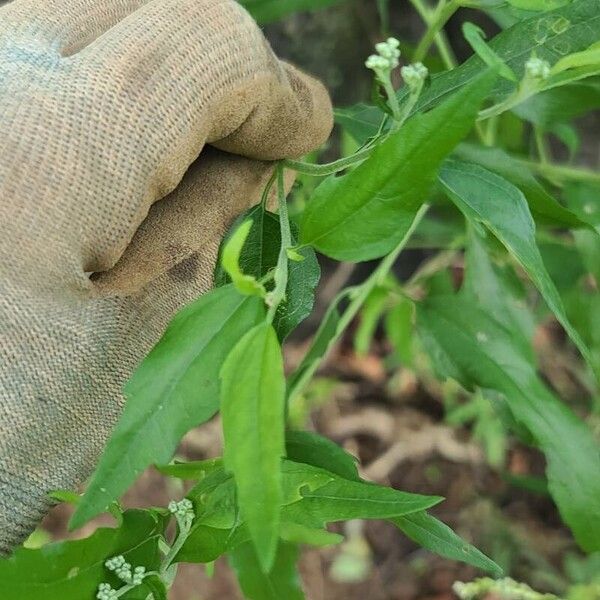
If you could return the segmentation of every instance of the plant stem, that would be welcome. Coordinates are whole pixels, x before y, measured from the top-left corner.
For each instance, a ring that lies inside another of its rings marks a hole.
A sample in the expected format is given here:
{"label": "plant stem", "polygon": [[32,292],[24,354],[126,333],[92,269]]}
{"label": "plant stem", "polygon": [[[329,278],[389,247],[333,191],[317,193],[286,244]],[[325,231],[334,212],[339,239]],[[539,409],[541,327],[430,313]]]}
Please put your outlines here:
{"label": "plant stem", "polygon": [[373,147],[369,147],[363,149],[348,157],[345,157],[329,163],[323,164],[315,164],[292,160],[286,160],[282,161],[283,167],[305,174],[316,176],[326,176],[338,172],[366,159],[373,152]]}
{"label": "plant stem", "polygon": [[427,25],[427,31],[419,43],[413,57],[414,62],[422,61],[427,54],[432,44],[435,43],[437,48],[444,63],[449,70],[457,65],[451,49],[442,30],[445,25],[452,16],[460,7],[460,3],[456,0],[440,0],[439,4],[433,11],[423,4],[423,0],[411,0],[413,5]]}
{"label": "plant stem", "polygon": [[291,232],[284,185],[284,165],[280,162],[277,166],[277,179],[278,201],[279,214],[281,237],[281,245],[276,269],[274,278],[275,282],[275,289],[270,293],[269,309],[267,315],[268,322],[272,323],[279,305],[285,297],[288,279],[288,260],[287,251],[292,245]]}
{"label": "plant stem", "polygon": [[540,163],[525,159],[516,158],[517,162],[526,167],[536,172],[549,180],[562,180],[579,181],[600,184],[600,172],[594,171],[590,169],[569,166],[552,163]]}
{"label": "plant stem", "polygon": [[[429,208],[429,204],[424,204],[418,211],[409,228],[399,243],[379,264],[373,272],[363,283],[356,287],[343,290],[332,303],[334,307],[345,295],[350,297],[350,303],[338,321],[333,335],[329,338],[326,351],[316,360],[309,365],[299,378],[295,379],[294,374],[289,378],[293,383],[288,392],[288,405],[292,402],[304,389],[316,371],[320,363],[339,339],[345,330],[352,321],[373,289],[381,284],[407,243]],[[315,336],[315,340],[319,337],[322,328],[328,319],[324,319],[321,326]],[[309,354],[312,348],[308,349]]]}

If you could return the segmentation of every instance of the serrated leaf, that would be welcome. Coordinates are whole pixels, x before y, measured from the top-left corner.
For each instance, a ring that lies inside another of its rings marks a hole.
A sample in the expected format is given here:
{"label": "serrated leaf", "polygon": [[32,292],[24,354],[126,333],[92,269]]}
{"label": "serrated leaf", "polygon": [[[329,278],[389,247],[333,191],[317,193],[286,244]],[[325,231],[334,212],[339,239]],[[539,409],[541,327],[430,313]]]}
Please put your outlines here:
{"label": "serrated leaf", "polygon": [[475,386],[500,392],[515,419],[531,432],[547,460],[547,473],[550,491],[565,522],[571,527],[579,544],[587,551],[600,550],[600,449],[588,428],[542,384],[521,345],[515,342],[515,333],[499,323],[476,303],[460,296],[439,296],[417,307],[419,334],[430,355],[444,358],[437,364],[443,366],[446,373],[471,390]]}
{"label": "serrated leaf", "polygon": [[[260,205],[250,209],[235,221],[222,243],[220,253],[222,255],[230,237],[237,229],[240,223],[251,222],[249,232],[239,255],[239,265],[244,274],[260,280],[272,271],[277,265],[281,241],[281,233],[278,215],[264,210]],[[285,300],[281,303],[275,317],[274,326],[281,341],[301,322],[312,312],[315,290],[320,278],[320,268],[314,252],[310,247],[304,247],[295,251],[303,260],[291,260],[288,266],[288,281]],[[214,279],[216,286],[224,285],[232,281],[220,264],[220,260],[216,266]],[[291,223],[293,244],[297,242],[297,227]],[[267,284],[268,289],[272,289],[272,284]]]}
{"label": "serrated leaf", "polygon": [[416,212],[426,199],[441,161],[470,130],[482,101],[487,96],[495,75],[486,72],[439,107],[426,114],[419,114],[408,121],[402,128],[376,147],[368,159],[345,175],[328,177],[316,189],[304,212],[301,230],[301,241],[338,260],[361,261],[379,257],[387,253],[403,238],[413,221]]}
{"label": "serrated leaf", "polygon": [[535,240],[535,225],[522,192],[505,179],[475,164],[451,159],[446,161],[440,171],[439,178],[447,194],[471,222],[483,224],[496,236],[513,256],[518,260],[540,292],[549,307],[589,364],[594,365],[590,351],[567,317],[562,301],[555,286],[547,272]]}
{"label": "serrated leaf", "polygon": [[136,566],[144,565],[148,571],[158,568],[161,557],[158,548],[159,539],[163,533],[166,521],[154,512],[137,510],[124,512],[122,524],[117,528],[99,528],[89,537],[81,540],[52,543],[35,550],[21,548],[16,550],[11,557],[0,560],[0,594],[3,600],[41,599],[46,600],[80,600],[84,598],[94,598],[100,583],[107,582],[118,588],[122,583],[104,567],[105,560],[116,555],[123,555],[127,561]]}
{"label": "serrated leaf", "polygon": [[264,569],[267,573],[273,562],[277,545],[280,507],[282,499],[280,463],[285,451],[284,436],[285,384],[281,351],[274,328],[269,323],[262,323],[251,330],[241,339],[228,356],[221,371],[221,411],[225,444],[224,449],[224,465],[234,474],[240,511],[246,522],[259,559]]}
{"label": "serrated leaf", "polygon": [[286,436],[286,453],[289,460],[315,466],[326,470],[343,478],[351,480],[359,480],[356,463],[356,459],[332,441],[317,434],[305,431],[287,431]]}
{"label": "serrated leaf", "polygon": [[239,546],[229,554],[229,562],[236,574],[245,598],[252,600],[304,600],[304,595],[296,567],[299,553],[296,545],[284,542],[280,542],[277,550],[273,567],[269,573],[264,573],[254,547],[249,543]]}
{"label": "serrated leaf", "polygon": [[448,526],[426,512],[418,512],[406,516],[390,519],[404,534],[416,543],[430,551],[449,559],[467,563],[500,577],[504,573],[499,566],[476,548],[461,538]]}
{"label": "serrated leaf", "polygon": [[173,319],[162,338],[144,360],[125,388],[127,399],[123,413],[116,426],[84,495],[70,522],[70,527],[78,527],[104,510],[127,489],[144,468],[152,464],[169,461],[183,435],[192,428],[206,421],[214,415],[219,405],[219,371],[230,350],[249,329],[264,317],[264,305],[258,297],[242,296],[230,285],[210,292],[186,307]]}

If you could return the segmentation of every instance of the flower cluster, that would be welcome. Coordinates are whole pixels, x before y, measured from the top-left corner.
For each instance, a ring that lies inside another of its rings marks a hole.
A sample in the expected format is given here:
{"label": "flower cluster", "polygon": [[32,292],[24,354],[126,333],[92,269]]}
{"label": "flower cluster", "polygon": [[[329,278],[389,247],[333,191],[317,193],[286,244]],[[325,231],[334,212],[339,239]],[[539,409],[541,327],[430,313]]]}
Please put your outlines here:
{"label": "flower cluster", "polygon": [[98,591],[96,595],[97,600],[116,600],[119,596],[118,591],[112,588],[109,584],[105,583],[101,583],[99,586]]}
{"label": "flower cluster", "polygon": [[377,54],[370,55],[365,62],[366,67],[375,71],[376,72],[389,72],[399,65],[400,50],[399,49],[399,42],[396,38],[390,37],[384,42],[377,43],[375,47]]}
{"label": "flower cluster", "polygon": [[531,57],[525,64],[525,70],[526,76],[532,79],[544,80],[548,78],[550,74],[550,64],[546,61],[542,59],[535,57]]}
{"label": "flower cluster", "polygon": [[193,520],[194,516],[193,506],[192,502],[188,499],[185,498],[178,502],[176,501],[171,501],[168,506],[168,510],[176,517],[178,521],[184,522]]}
{"label": "flower cluster", "polygon": [[410,90],[419,90],[422,84],[428,76],[428,69],[420,62],[401,67],[401,75],[404,81]]}
{"label": "flower cluster", "polygon": [[116,576],[124,582],[131,585],[138,585],[142,583],[146,572],[145,567],[141,566],[135,567],[132,573],[132,565],[125,561],[123,555],[119,555],[105,561],[105,565],[107,569],[114,572]]}

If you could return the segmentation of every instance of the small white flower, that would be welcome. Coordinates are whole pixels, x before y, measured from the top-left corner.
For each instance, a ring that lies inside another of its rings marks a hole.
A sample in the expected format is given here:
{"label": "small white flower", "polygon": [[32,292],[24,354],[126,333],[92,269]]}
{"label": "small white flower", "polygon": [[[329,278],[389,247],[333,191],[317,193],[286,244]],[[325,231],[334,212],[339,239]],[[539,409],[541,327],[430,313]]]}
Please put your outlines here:
{"label": "small white flower", "polygon": [[146,569],[142,566],[139,566],[134,569],[134,573],[132,579],[132,583],[135,585],[140,585],[142,582],[145,576]]}
{"label": "small white flower", "polygon": [[542,59],[536,57],[532,57],[525,63],[525,71],[527,76],[533,79],[539,79],[543,80],[548,78],[550,74],[550,64],[546,61]]}
{"label": "small white flower", "polygon": [[407,86],[411,89],[415,89],[419,88],[428,75],[428,70],[422,63],[418,62],[402,67],[401,72],[402,77]]}
{"label": "small white flower", "polygon": [[171,501],[168,506],[168,510],[179,520],[191,520],[194,518],[193,503],[189,499],[185,498],[178,502],[176,501]]}
{"label": "small white flower", "polygon": [[364,64],[370,69],[381,72],[385,72],[390,71],[398,66],[399,62],[400,53],[398,40],[390,37],[384,42],[377,43],[375,47],[377,54],[370,55]]}
{"label": "small white flower", "polygon": [[117,590],[113,589],[108,583],[103,583],[99,585],[97,594],[96,595],[97,600],[114,600],[118,598],[118,594]]}

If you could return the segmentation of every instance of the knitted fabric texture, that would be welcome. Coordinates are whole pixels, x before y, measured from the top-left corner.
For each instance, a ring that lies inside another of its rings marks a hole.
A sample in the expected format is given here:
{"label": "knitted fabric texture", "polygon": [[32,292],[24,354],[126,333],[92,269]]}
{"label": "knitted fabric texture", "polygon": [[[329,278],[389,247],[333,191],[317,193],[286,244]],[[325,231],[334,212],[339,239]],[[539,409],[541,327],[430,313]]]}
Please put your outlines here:
{"label": "knitted fabric texture", "polygon": [[326,91],[319,83],[290,66],[278,61],[251,17],[234,0],[16,0],[0,7],[0,554],[8,552],[29,534],[49,507],[48,491],[76,487],[88,477],[121,410],[123,383],[160,336],[174,312],[210,287],[219,240],[233,218],[258,199],[273,168],[268,160],[299,156],[322,144],[331,130],[331,107]]}

